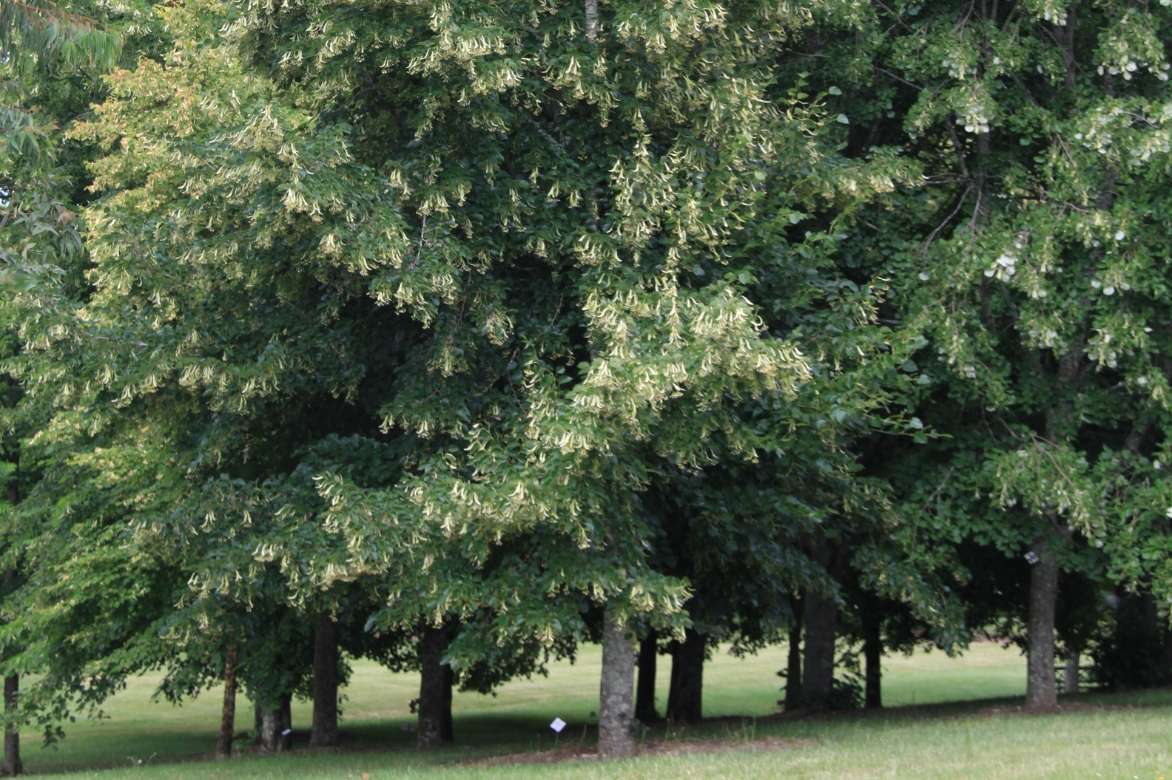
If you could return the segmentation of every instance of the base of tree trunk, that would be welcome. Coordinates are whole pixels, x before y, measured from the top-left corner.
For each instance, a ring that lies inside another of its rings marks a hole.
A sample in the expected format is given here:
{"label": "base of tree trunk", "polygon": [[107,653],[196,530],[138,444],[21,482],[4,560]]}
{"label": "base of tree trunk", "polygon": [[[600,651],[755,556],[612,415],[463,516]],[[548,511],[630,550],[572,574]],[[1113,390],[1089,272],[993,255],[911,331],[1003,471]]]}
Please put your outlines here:
{"label": "base of tree trunk", "polygon": [[684,642],[673,645],[671,677],[666,715],[670,722],[698,724],[702,718],[702,703],[703,671],[706,647],[706,637],[688,628]]}
{"label": "base of tree trunk", "polygon": [[613,610],[608,607],[604,615],[602,642],[602,665],[600,694],[598,752],[601,757],[610,758],[628,756],[634,753],[635,744],[632,732],[634,717],[633,691],[635,659],[635,646],[624,622],[618,619]]}
{"label": "base of tree trunk", "polygon": [[338,723],[338,653],[337,630],[334,620],[328,615],[322,615],[318,619],[314,637],[313,682],[314,697],[310,745],[316,747],[327,747],[336,746],[339,740]]}
{"label": "base of tree trunk", "polygon": [[870,709],[882,708],[882,674],[881,667],[883,646],[881,633],[882,617],[878,600],[872,596],[864,599],[864,613],[862,618],[864,637],[864,672],[865,684],[864,689],[865,708]]}
{"label": "base of tree trunk", "polygon": [[231,758],[234,738],[237,686],[236,674],[237,660],[237,649],[233,646],[226,649],[223,675],[224,685],[222,711],[221,720],[216,749],[216,757],[220,759]]}
{"label": "base of tree trunk", "polygon": [[276,707],[261,707],[261,722],[259,730],[259,746],[262,751],[271,753],[284,752],[292,748],[291,694],[286,694],[281,697]]}
{"label": "base of tree trunk", "polygon": [[1055,674],[1055,624],[1059,571],[1057,554],[1050,539],[1042,538],[1034,546],[1033,551],[1037,558],[1030,569],[1029,598],[1027,624],[1028,637],[1026,709],[1032,711],[1051,710],[1057,708],[1057,690]]}
{"label": "base of tree trunk", "polygon": [[420,667],[420,691],[417,728],[417,748],[429,749],[451,741],[452,720],[451,715],[451,669],[442,661],[449,642],[448,628],[427,626],[422,630],[419,642],[418,654]]}
{"label": "base of tree trunk", "polygon": [[802,607],[800,599],[791,599],[791,623],[788,630],[788,638],[786,676],[784,707],[785,711],[791,712],[801,707],[802,669],[802,651],[801,647],[802,633]]}
{"label": "base of tree trunk", "polygon": [[3,764],[0,768],[0,773],[9,776],[16,776],[23,773],[23,767],[20,755],[20,739],[18,727],[14,725],[19,704],[19,675],[9,675],[4,678],[4,705],[6,721],[4,732],[4,747]]}
{"label": "base of tree trunk", "polygon": [[814,709],[824,709],[830,706],[833,690],[838,610],[837,604],[833,597],[812,590],[804,595],[804,614],[805,640],[801,697],[802,707]]}
{"label": "base of tree trunk", "polygon": [[1080,685],[1080,663],[1081,653],[1076,651],[1070,651],[1065,660],[1063,674],[1063,692],[1069,694],[1078,693]]}

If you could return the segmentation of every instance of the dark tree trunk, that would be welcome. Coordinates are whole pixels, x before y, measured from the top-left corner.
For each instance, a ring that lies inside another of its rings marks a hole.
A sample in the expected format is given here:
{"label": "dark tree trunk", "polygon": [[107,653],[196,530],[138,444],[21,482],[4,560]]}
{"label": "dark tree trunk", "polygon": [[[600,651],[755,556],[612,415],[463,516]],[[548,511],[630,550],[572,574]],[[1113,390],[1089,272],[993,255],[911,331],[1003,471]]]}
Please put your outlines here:
{"label": "dark tree trunk", "polygon": [[17,711],[19,704],[19,676],[14,674],[4,677],[4,701],[5,715],[3,773],[8,776],[14,776],[22,774],[23,768],[20,756],[20,743],[19,730],[17,725]]}
{"label": "dark tree trunk", "polygon": [[605,610],[602,641],[602,665],[600,693],[598,752],[600,756],[607,758],[632,755],[635,746],[632,733],[633,719],[633,683],[635,660],[635,646],[625,625],[609,607]]}
{"label": "dark tree trunk", "polygon": [[258,700],[253,699],[254,715],[254,725],[253,740],[254,744],[260,746],[262,742],[263,716],[262,708]]}
{"label": "dark tree trunk", "polygon": [[785,711],[791,712],[801,707],[802,667],[801,645],[802,633],[802,605],[800,599],[792,599],[792,616],[788,634],[786,681],[784,705]]}
{"label": "dark tree trunk", "polygon": [[804,614],[805,638],[802,691],[802,706],[821,710],[829,706],[833,689],[837,624],[837,605],[833,597],[811,590],[804,595]]}
{"label": "dark tree trunk", "polygon": [[454,741],[454,726],[452,709],[453,701],[453,692],[455,681],[455,676],[454,671],[450,665],[444,665],[445,681],[445,697],[443,713],[443,722],[442,733],[444,742],[450,743]]}
{"label": "dark tree trunk", "polygon": [[881,684],[881,664],[883,647],[881,634],[882,616],[878,599],[870,595],[864,601],[864,611],[862,617],[864,637],[865,687],[865,708],[876,709],[882,707]]}
{"label": "dark tree trunk", "polygon": [[1029,587],[1027,680],[1026,709],[1036,711],[1054,709],[1057,705],[1057,694],[1055,674],[1055,619],[1059,573],[1057,554],[1051,539],[1043,537],[1032,547],[1037,559],[1031,566]]}
{"label": "dark tree trunk", "polygon": [[282,750],[288,750],[292,748],[293,741],[292,738],[293,731],[292,710],[292,693],[287,693],[282,696],[280,709],[281,725],[280,739],[282,744]]}
{"label": "dark tree trunk", "polygon": [[235,646],[229,646],[226,651],[224,664],[223,681],[224,687],[221,720],[217,742],[216,753],[217,758],[224,759],[231,757],[235,727],[237,684],[236,674],[237,662],[237,650]]}
{"label": "dark tree trunk", "polygon": [[450,726],[451,717],[450,713],[451,693],[449,669],[443,662],[449,639],[449,633],[446,627],[427,626],[423,629],[419,644],[419,658],[421,679],[418,711],[417,746],[422,749],[434,748],[446,742],[445,732]]}
{"label": "dark tree trunk", "polygon": [[316,747],[329,747],[338,745],[338,653],[337,630],[334,620],[328,615],[318,617],[314,640],[313,675],[313,715],[310,745]]}
{"label": "dark tree trunk", "polygon": [[655,705],[658,645],[656,632],[651,631],[645,639],[641,640],[638,658],[638,671],[635,710],[635,718],[645,724],[650,724],[660,720]]}
{"label": "dark tree trunk", "polygon": [[706,637],[688,628],[683,643],[675,643],[672,650],[672,666],[666,716],[669,721],[694,724],[700,722],[702,715],[702,697],[703,669],[705,657]]}

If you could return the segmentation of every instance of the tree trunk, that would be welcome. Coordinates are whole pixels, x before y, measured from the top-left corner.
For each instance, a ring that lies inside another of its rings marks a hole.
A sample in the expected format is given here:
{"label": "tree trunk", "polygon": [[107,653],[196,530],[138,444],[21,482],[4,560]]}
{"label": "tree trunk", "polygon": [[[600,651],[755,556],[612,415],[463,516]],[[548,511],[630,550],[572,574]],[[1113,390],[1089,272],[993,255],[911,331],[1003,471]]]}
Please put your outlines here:
{"label": "tree trunk", "polygon": [[645,724],[650,724],[659,720],[655,704],[658,645],[656,632],[650,631],[647,637],[641,640],[638,658],[638,671],[635,710],[635,718]]}
{"label": "tree trunk", "polygon": [[1030,573],[1028,615],[1028,648],[1026,709],[1033,711],[1051,710],[1057,706],[1057,695],[1055,673],[1055,618],[1059,571],[1057,553],[1051,541],[1044,536],[1032,548],[1038,560],[1032,564]]}
{"label": "tree trunk", "polygon": [[20,742],[17,712],[19,704],[19,675],[14,674],[4,677],[4,703],[5,715],[3,773],[8,776],[14,776],[22,774],[23,768],[20,756]]}
{"label": "tree trunk", "polygon": [[292,693],[287,693],[282,696],[280,708],[281,727],[280,736],[281,750],[290,750],[293,744],[292,697]]}
{"label": "tree trunk", "polygon": [[237,663],[237,650],[235,646],[229,646],[226,651],[224,664],[223,681],[224,687],[221,719],[216,750],[216,757],[220,759],[226,759],[231,757],[234,737],[237,687],[236,673]]}
{"label": "tree trunk", "polygon": [[327,613],[318,618],[314,640],[313,675],[313,715],[310,745],[316,747],[329,747],[338,745],[338,648],[336,623]]}
{"label": "tree trunk", "polygon": [[262,742],[263,716],[262,708],[258,699],[253,699],[254,715],[254,724],[253,741],[255,745],[260,746]]}
{"label": "tree trunk", "polygon": [[865,687],[865,708],[870,709],[882,708],[881,683],[881,664],[883,647],[881,632],[882,616],[879,605],[879,600],[873,596],[868,596],[863,603],[864,611],[862,617],[864,637]]}
{"label": "tree trunk", "polygon": [[669,721],[692,724],[700,722],[702,715],[702,689],[706,642],[706,637],[688,628],[684,643],[678,643],[673,646],[671,676],[666,716]]}
{"label": "tree trunk", "polygon": [[804,595],[804,622],[805,626],[804,671],[801,696],[803,706],[815,709],[823,709],[829,706],[833,689],[835,658],[835,645],[837,626],[837,605],[834,598],[811,590]]}
{"label": "tree trunk", "polygon": [[448,628],[427,626],[422,631],[418,650],[421,675],[417,733],[417,747],[423,749],[434,748],[446,742],[445,731],[451,719],[450,712],[451,695],[448,668],[443,662],[449,639]]}
{"label": "tree trunk", "polygon": [[454,742],[454,726],[452,709],[453,701],[453,692],[455,680],[455,676],[454,671],[450,665],[444,665],[444,691],[445,695],[443,713],[442,733],[444,742],[449,743]]}
{"label": "tree trunk", "polygon": [[597,40],[599,21],[599,15],[598,0],[584,0],[585,29],[586,39],[591,43],[595,43]]}
{"label": "tree trunk", "polygon": [[1063,679],[1063,692],[1067,694],[1073,694],[1078,693],[1080,685],[1080,669],[1079,671],[1081,652],[1077,649],[1070,649],[1065,660]]}
{"label": "tree trunk", "polygon": [[627,756],[634,752],[634,740],[632,735],[633,715],[633,683],[635,660],[635,647],[625,624],[617,618],[611,608],[607,608],[604,615],[602,643],[602,665],[600,693],[598,752],[600,756],[607,758]]}
{"label": "tree trunk", "polygon": [[791,712],[801,707],[802,667],[801,642],[802,636],[802,607],[800,599],[791,599],[791,620],[788,633],[787,662],[784,707],[785,712]]}
{"label": "tree trunk", "polygon": [[282,752],[290,750],[292,743],[291,694],[285,694],[280,697],[278,704],[274,707],[261,707],[261,723],[259,731],[260,738],[259,742],[262,752]]}

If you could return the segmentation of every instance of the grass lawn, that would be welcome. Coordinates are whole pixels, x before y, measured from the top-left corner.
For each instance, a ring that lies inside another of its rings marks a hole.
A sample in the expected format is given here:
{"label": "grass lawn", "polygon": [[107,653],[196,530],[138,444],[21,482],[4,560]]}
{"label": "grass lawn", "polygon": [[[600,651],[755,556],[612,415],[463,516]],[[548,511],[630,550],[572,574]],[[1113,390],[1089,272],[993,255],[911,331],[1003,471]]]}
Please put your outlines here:
{"label": "grass lawn", "polygon": [[[225,763],[201,761],[213,748],[220,704],[217,691],[179,708],[150,701],[156,678],[139,678],[107,705],[108,719],[75,723],[60,748],[43,750],[35,734],[25,736],[25,766],[29,774],[70,771],[73,777],[156,779],[353,778],[573,778],[783,777],[1039,778],[1172,778],[1172,690],[1123,695],[1083,695],[1068,701],[1064,713],[1031,717],[1017,712],[1015,698],[1024,692],[1024,661],[1016,651],[985,644],[975,647],[961,660],[934,653],[886,659],[884,694],[888,709],[879,714],[846,714],[799,720],[770,718],[779,695],[776,671],[785,664],[783,646],[744,660],[721,653],[705,668],[705,725],[691,729],[657,729],[644,736],[650,755],[605,765],[590,759],[552,763],[491,763],[485,757],[545,750],[573,751],[583,738],[597,702],[599,652],[586,647],[576,665],[558,664],[547,678],[509,683],[494,697],[458,693],[454,705],[458,746],[427,755],[414,751],[408,702],[417,692],[417,676],[391,674],[371,664],[359,663],[347,692],[343,725],[347,748],[339,752],[299,750],[283,756],[247,756]],[[556,715],[572,724],[555,743],[547,724]],[[309,706],[295,705],[295,728],[309,724]],[[251,708],[242,700],[240,728],[250,727]],[[667,658],[663,658],[659,702],[666,698]],[[722,740],[721,750],[699,751],[704,740]]]}

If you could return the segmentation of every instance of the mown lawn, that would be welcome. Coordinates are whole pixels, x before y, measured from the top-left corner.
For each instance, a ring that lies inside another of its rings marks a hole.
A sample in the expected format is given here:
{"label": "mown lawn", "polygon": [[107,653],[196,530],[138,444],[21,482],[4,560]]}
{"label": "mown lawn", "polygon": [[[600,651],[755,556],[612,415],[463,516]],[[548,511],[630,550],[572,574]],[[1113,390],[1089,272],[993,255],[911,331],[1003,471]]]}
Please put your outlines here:
{"label": "mown lawn", "polygon": [[[1017,711],[1015,698],[1024,690],[1024,663],[1017,651],[981,644],[959,660],[936,653],[886,659],[884,693],[889,709],[876,715],[841,715],[802,720],[767,718],[774,712],[784,647],[742,660],[721,653],[705,669],[705,725],[694,729],[656,729],[643,736],[650,754],[627,761],[602,764],[593,759],[522,764],[484,762],[485,757],[553,750],[570,753],[593,737],[585,728],[593,719],[598,683],[598,652],[587,647],[575,665],[555,665],[549,677],[508,684],[494,697],[458,693],[455,704],[458,747],[432,754],[415,752],[408,705],[418,683],[414,675],[393,675],[369,664],[357,664],[344,707],[345,750],[319,753],[303,748],[284,756],[245,756],[226,763],[203,760],[214,744],[219,702],[215,691],[180,708],[150,701],[155,680],[142,677],[108,704],[109,719],[76,723],[59,749],[41,749],[34,734],[26,735],[25,765],[30,773],[73,771],[75,777],[154,779],[161,778],[280,778],[466,778],[477,777],[544,778],[813,777],[1010,778],[1172,778],[1172,690],[1126,695],[1083,695],[1067,701],[1066,710],[1056,715],[1026,716]],[[546,724],[557,715],[572,724],[556,742]],[[295,709],[296,727],[307,725],[310,711],[304,702]],[[248,728],[251,709],[243,706],[241,728]],[[661,670],[661,699],[666,696],[666,668]],[[721,749],[698,752],[707,740]]]}

